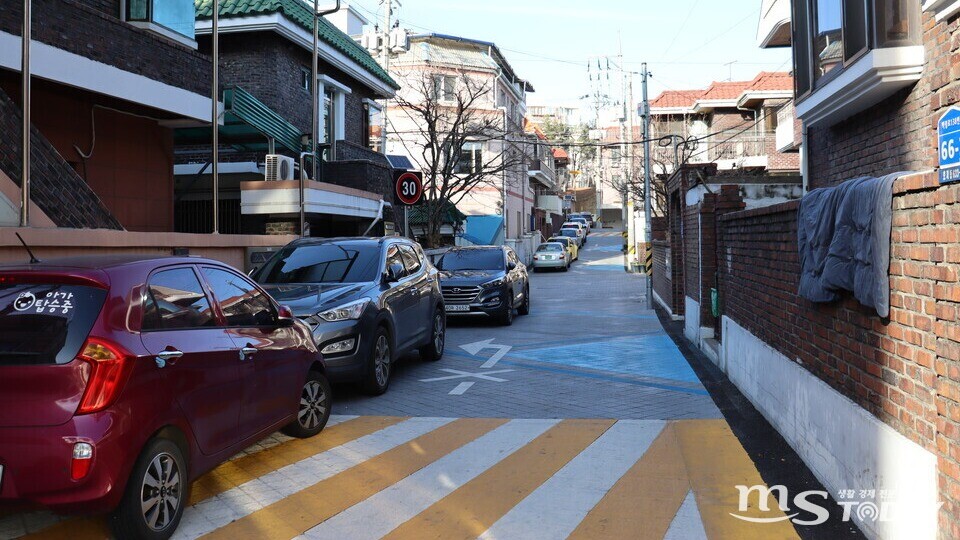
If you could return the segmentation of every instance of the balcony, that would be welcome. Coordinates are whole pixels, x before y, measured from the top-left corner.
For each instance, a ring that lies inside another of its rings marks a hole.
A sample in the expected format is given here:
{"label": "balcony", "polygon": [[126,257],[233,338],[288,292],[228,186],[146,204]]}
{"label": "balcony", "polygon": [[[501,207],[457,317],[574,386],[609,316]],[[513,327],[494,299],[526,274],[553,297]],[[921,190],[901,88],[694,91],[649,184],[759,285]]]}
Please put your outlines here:
{"label": "balcony", "polygon": [[536,198],[536,207],[549,213],[562,214],[562,201],[559,195],[553,194],[538,194]]}
{"label": "balcony", "polygon": [[784,152],[793,151],[800,147],[801,141],[799,125],[795,117],[795,109],[792,101],[777,111],[777,127],[775,132],[776,148],[778,152]]}
{"label": "balcony", "polygon": [[556,189],[556,174],[552,164],[543,159],[534,159],[529,163],[528,170],[528,176],[530,180],[539,184],[543,189],[552,190]]}
{"label": "balcony", "polygon": [[775,143],[775,132],[765,132],[761,134],[740,135],[711,145],[707,153],[710,161],[718,164],[718,168],[722,170],[729,169],[764,167],[768,165],[768,157]]}

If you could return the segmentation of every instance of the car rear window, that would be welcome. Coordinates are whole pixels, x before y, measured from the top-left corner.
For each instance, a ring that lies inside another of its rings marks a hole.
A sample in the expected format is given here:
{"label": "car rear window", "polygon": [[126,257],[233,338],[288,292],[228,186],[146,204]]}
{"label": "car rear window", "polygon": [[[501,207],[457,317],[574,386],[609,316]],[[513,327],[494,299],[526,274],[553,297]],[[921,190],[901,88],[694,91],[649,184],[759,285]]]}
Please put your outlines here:
{"label": "car rear window", "polygon": [[565,236],[572,237],[577,237],[579,233],[578,233],[577,229],[576,229],[564,228],[566,229],[561,229],[560,233]]}
{"label": "car rear window", "polygon": [[537,251],[546,252],[559,252],[564,250],[562,245],[554,243],[549,244],[541,244],[537,249]]}
{"label": "car rear window", "polygon": [[106,290],[82,285],[23,283],[23,284],[0,284],[0,365],[48,365],[70,363],[79,352],[100,312],[106,297]]}

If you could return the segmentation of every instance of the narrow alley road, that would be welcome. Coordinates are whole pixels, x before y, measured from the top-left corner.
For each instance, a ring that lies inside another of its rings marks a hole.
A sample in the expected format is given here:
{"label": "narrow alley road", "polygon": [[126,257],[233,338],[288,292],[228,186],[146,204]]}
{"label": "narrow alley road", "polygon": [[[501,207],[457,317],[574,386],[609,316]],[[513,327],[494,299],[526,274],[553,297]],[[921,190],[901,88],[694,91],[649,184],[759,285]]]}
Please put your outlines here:
{"label": "narrow alley road", "polygon": [[[619,232],[595,232],[572,271],[531,274],[532,311],[507,328],[476,320],[451,321],[445,357],[438,363],[424,363],[415,356],[398,365],[389,393],[373,399],[340,387],[330,426],[316,439],[293,440],[277,435],[198,480],[176,538],[452,539],[665,538],[690,539],[794,538],[798,534],[770,496],[771,511],[738,508],[738,487],[766,484],[698,377],[651,310],[643,306],[643,278],[623,272]],[[57,519],[35,514],[17,521],[0,518],[0,534],[30,538],[103,538],[105,529],[101,519]],[[778,517],[783,521],[756,524],[730,515]]]}

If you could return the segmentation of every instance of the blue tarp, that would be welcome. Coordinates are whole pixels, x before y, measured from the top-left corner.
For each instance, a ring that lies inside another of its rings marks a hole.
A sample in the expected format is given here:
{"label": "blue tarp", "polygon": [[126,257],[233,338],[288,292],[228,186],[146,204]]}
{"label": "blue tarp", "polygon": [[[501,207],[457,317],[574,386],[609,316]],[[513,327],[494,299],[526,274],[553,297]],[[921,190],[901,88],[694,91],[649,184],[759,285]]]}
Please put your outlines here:
{"label": "blue tarp", "polygon": [[463,239],[475,245],[502,245],[504,242],[504,221],[502,216],[496,215],[484,215],[482,216],[467,216],[466,223],[463,235]]}

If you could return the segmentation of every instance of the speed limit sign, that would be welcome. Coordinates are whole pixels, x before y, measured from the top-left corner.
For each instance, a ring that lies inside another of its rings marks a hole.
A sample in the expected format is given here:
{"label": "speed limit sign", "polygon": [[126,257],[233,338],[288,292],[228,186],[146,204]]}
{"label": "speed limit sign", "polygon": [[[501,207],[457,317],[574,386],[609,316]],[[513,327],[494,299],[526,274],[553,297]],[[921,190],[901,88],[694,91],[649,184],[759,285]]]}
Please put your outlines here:
{"label": "speed limit sign", "polygon": [[402,171],[395,172],[395,192],[398,203],[409,206],[417,204],[422,197],[423,193],[422,173],[418,172]]}

